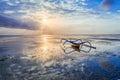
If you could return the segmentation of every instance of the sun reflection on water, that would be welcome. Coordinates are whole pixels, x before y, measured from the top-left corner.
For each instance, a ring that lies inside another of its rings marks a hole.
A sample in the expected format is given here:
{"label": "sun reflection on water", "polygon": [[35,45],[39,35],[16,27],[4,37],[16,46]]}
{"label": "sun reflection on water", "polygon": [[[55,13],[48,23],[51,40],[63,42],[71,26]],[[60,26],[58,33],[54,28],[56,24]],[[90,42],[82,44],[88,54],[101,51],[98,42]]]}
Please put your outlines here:
{"label": "sun reflection on water", "polygon": [[47,41],[47,37],[45,36],[43,36],[43,41],[46,42]]}
{"label": "sun reflection on water", "polygon": [[56,40],[53,41],[53,43],[51,39],[55,39],[54,38],[54,36],[43,35],[39,37],[41,38],[38,39],[39,43],[37,44],[38,46],[34,49],[32,51],[32,55],[34,56],[35,60],[41,61],[44,62],[50,60],[55,59],[63,55],[64,53],[60,51],[60,47],[59,44],[54,42]]}

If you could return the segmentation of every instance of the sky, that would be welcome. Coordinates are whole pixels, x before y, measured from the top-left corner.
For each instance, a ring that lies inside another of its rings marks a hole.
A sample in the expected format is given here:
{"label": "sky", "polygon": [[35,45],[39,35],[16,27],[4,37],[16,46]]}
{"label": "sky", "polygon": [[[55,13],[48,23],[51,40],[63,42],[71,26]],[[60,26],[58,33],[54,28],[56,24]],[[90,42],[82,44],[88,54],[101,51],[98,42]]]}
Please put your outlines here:
{"label": "sky", "polygon": [[0,0],[0,35],[5,35],[9,34],[13,35],[24,34],[119,34],[120,32],[120,0]]}

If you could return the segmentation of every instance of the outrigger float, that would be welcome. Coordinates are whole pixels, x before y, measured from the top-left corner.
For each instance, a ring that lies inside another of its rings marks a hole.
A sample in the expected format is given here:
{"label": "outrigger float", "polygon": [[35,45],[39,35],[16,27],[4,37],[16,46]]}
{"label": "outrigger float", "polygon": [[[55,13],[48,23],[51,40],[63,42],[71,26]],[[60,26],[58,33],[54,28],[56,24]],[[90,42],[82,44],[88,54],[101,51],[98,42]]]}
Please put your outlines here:
{"label": "outrigger float", "polygon": [[[82,51],[87,53],[88,52],[92,49],[96,49],[96,47],[92,46],[91,42],[87,41],[83,41],[80,39],[71,38],[67,39],[63,38],[61,40],[62,45],[62,49],[65,51],[69,48],[71,48],[75,50],[68,52],[70,53],[76,51],[80,51],[78,52]],[[82,49],[83,46],[89,48],[87,51],[83,50]]]}

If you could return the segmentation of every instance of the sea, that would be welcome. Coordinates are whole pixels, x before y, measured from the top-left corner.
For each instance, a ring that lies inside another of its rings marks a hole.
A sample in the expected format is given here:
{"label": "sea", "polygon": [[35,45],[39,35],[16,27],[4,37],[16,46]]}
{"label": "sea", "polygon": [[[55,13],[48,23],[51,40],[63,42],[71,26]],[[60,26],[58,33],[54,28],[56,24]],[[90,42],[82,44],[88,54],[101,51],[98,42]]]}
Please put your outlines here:
{"label": "sea", "polygon": [[[0,35],[0,80],[120,80],[120,34],[72,34],[66,35],[62,34],[58,35],[44,35],[40,34],[42,35]],[[84,44],[83,44],[78,47],[70,46],[73,45],[69,42],[67,42],[71,40],[75,42],[77,41],[81,42],[85,42],[85,45],[89,45],[90,46],[84,46]],[[88,47],[92,46],[96,48],[94,48]]]}

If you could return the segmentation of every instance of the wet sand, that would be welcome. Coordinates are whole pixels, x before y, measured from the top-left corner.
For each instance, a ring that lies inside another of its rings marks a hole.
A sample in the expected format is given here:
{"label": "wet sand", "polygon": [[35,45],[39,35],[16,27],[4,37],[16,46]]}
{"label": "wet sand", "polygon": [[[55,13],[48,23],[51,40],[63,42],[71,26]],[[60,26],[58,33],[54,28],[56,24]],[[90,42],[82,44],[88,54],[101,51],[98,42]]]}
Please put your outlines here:
{"label": "wet sand", "polygon": [[[120,36],[118,35],[68,35],[42,35],[40,36],[0,36],[0,80],[119,80],[120,78]],[[98,49],[92,49],[87,53],[83,51],[77,52],[79,51],[74,51],[70,53],[65,53],[63,49],[61,47],[60,39],[63,38],[69,38],[78,38],[82,39],[86,41],[88,40]]]}

